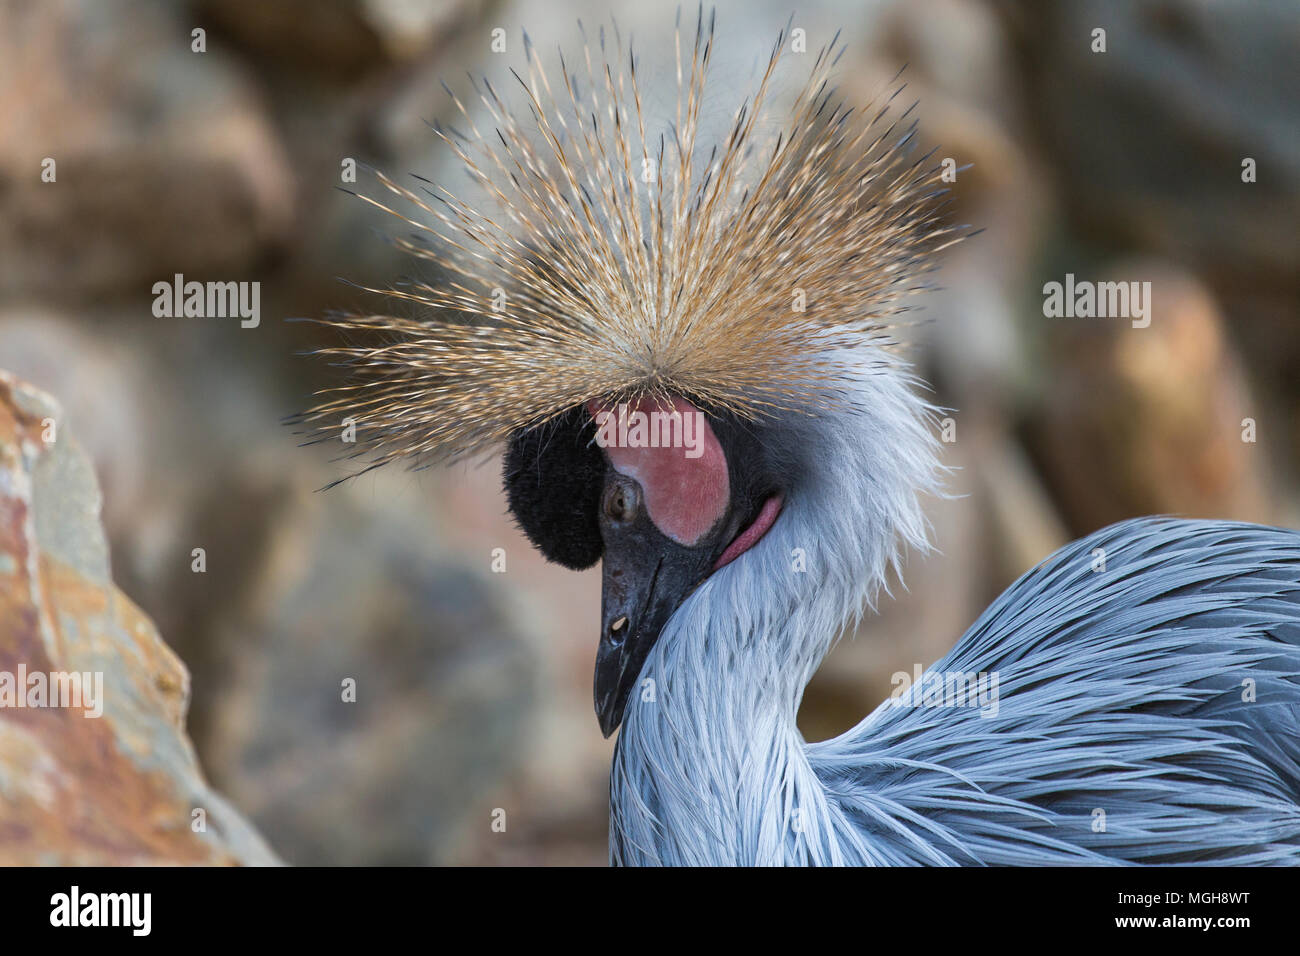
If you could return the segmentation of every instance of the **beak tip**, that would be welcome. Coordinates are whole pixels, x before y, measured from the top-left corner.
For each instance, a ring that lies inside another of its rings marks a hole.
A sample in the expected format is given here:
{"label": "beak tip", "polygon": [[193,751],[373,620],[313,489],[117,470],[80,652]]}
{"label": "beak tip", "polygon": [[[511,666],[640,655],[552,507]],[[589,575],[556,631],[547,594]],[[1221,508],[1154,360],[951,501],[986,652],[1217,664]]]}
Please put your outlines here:
{"label": "beak tip", "polygon": [[598,699],[595,707],[598,724],[604,738],[609,739],[618,728],[621,723],[621,708],[617,707],[613,698],[602,701]]}

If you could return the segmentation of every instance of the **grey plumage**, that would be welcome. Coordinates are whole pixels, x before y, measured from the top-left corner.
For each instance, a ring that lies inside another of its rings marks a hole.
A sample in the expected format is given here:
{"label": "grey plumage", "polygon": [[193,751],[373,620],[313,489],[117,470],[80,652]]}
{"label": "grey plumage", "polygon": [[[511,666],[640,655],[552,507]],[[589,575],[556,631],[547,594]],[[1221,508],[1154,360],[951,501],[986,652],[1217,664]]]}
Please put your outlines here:
{"label": "grey plumage", "polygon": [[[788,419],[786,441],[814,451],[781,519],[754,549],[706,581],[674,614],[641,673],[644,693],[629,702],[612,778],[611,860],[623,864],[897,864],[1300,863],[1300,533],[1235,523],[1146,519],[1113,526],[1064,548],[1017,582],[989,608],[932,672],[997,673],[997,709],[885,702],[854,729],[835,739],[807,746],[794,723],[803,688],[841,629],[873,594],[900,541],[923,543],[918,489],[934,488],[933,443],[923,426],[929,410],[911,391],[904,368],[863,373],[860,412],[835,419]],[[794,548],[806,550],[807,572],[791,569]]]}
{"label": "grey plumage", "polygon": [[[997,715],[970,706],[946,709],[884,705],[850,733],[807,750],[810,765],[871,851],[861,861],[1012,864],[1135,862],[1148,863],[1275,863],[1300,861],[1300,537],[1293,532],[1233,523],[1145,519],[1112,526],[1060,550],[1001,596],[934,670],[941,672],[1000,673]],[[1106,570],[1094,570],[1096,548],[1106,551]]]}

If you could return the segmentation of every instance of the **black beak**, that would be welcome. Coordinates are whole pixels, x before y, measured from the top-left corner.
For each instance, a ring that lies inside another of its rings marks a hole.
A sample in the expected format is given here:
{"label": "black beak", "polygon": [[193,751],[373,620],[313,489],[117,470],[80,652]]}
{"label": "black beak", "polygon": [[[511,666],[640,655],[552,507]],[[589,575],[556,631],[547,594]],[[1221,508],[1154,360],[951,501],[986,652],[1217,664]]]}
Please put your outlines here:
{"label": "black beak", "polygon": [[[602,733],[608,738],[622,722],[625,709],[646,659],[670,616],[710,572],[717,548],[712,538],[694,547],[681,546],[660,532],[641,509],[628,508],[627,512],[613,511],[625,520],[610,516],[609,509],[603,509],[600,520],[604,541],[602,609],[602,630],[596,657],[594,687],[595,708]],[[639,502],[639,490],[635,481],[610,470],[605,500],[621,491],[626,497],[617,501]],[[646,704],[653,700],[648,686],[640,691]]]}

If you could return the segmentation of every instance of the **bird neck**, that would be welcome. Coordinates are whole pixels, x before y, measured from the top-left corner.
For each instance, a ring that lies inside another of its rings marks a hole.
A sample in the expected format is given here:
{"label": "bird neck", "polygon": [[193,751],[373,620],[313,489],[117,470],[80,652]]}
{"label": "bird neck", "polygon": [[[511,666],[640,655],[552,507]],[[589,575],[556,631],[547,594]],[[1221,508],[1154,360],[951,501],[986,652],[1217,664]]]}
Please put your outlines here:
{"label": "bird neck", "polygon": [[[676,616],[649,658],[626,712],[611,779],[611,853],[615,861],[628,864],[723,865],[735,863],[777,864],[807,857],[802,832],[809,818],[825,820],[828,798],[808,763],[796,719],[803,690],[829,644],[834,632],[817,648],[797,639],[807,622],[797,613],[779,622],[750,619],[743,623],[719,610],[719,599],[698,593],[687,614]],[[754,653],[759,642],[776,653]]]}
{"label": "bird neck", "polygon": [[710,577],[674,613],[649,656],[627,704],[611,777],[611,857],[616,863],[761,864],[841,862],[843,816],[810,766],[796,718],[804,689],[837,637],[859,616],[885,578],[903,541],[923,548],[926,530],[918,495],[936,487],[935,440],[926,427],[932,410],[912,392],[905,374],[864,376],[858,412],[796,421],[797,434],[772,439],[799,451],[809,467],[790,491],[780,517],[757,545]]}

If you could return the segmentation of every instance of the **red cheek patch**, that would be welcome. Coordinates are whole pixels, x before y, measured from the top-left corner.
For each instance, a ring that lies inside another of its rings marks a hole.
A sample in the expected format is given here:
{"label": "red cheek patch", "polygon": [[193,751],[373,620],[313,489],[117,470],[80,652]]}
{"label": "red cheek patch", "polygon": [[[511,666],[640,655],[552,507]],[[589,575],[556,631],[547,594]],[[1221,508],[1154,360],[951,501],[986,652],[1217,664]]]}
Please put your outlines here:
{"label": "red cheek patch", "polygon": [[645,398],[612,406],[591,401],[587,407],[597,426],[597,442],[604,450],[615,470],[640,483],[649,517],[661,532],[681,545],[695,545],[726,513],[730,492],[727,465],[723,451],[703,413],[682,398],[662,399]]}

